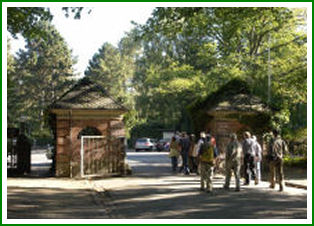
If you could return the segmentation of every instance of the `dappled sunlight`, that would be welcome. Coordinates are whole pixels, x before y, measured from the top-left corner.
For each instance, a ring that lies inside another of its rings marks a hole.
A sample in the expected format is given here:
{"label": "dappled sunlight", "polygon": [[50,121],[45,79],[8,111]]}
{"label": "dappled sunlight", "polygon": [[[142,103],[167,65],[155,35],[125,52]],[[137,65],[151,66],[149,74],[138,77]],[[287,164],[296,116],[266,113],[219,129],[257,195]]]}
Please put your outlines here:
{"label": "dappled sunlight", "polygon": [[285,192],[279,192],[268,187],[270,183],[262,181],[259,185],[241,186],[241,192],[235,192],[235,180],[232,176],[229,190],[223,189],[225,177],[219,174],[214,175],[213,182],[214,189],[213,194],[200,191],[200,178],[197,174],[185,175],[180,173],[172,174],[167,155],[161,155],[154,153],[136,153],[142,156],[138,160],[133,155],[133,175],[121,177],[90,179],[46,178],[8,178],[8,218],[53,218],[57,219],[66,218],[93,218],[130,219],[252,219],[279,218],[306,218],[307,190],[286,187]]}
{"label": "dappled sunlight", "polygon": [[[244,189],[242,192],[227,191],[221,188],[215,189],[213,196],[207,193],[201,192],[197,189],[193,188],[189,188],[173,189],[168,187],[148,186],[140,188],[130,188],[122,190],[111,191],[111,196],[109,200],[113,201],[114,206],[119,206],[119,210],[112,210],[114,216],[116,211],[126,218],[204,218],[238,218],[238,216],[243,216],[240,218],[263,218],[262,211],[269,210],[274,210],[277,216],[288,218],[294,218],[298,216],[302,218],[302,213],[306,207],[300,198],[294,198],[283,194],[281,198],[278,198],[276,193],[265,194],[264,191]],[[292,207],[297,204],[301,209]],[[246,205],[249,203],[254,203],[254,205]],[[286,212],[283,214],[278,214],[282,212]]]}

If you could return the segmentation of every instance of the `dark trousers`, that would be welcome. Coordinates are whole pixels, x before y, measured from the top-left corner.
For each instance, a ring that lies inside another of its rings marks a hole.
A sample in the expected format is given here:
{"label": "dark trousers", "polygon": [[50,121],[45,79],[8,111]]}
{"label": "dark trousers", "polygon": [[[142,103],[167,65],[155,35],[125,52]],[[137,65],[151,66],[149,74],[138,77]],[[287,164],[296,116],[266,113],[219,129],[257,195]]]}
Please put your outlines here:
{"label": "dark trousers", "polygon": [[250,183],[250,180],[255,180],[256,175],[255,174],[255,164],[254,157],[250,155],[246,155],[244,159],[244,169],[245,183],[248,184]]}
{"label": "dark trousers", "polygon": [[184,170],[182,171],[186,174],[189,174],[188,161],[188,152],[186,151],[182,151],[181,153],[182,161],[182,165],[180,171]]}
{"label": "dark trousers", "polygon": [[188,161],[189,165],[188,163],[189,169],[192,171],[190,172],[196,173],[197,171],[197,161],[196,157],[190,156],[189,155]]}
{"label": "dark trousers", "polygon": [[175,171],[176,171],[177,167],[177,162],[178,164],[177,157],[173,156],[174,157],[171,157],[172,166],[172,170]]}

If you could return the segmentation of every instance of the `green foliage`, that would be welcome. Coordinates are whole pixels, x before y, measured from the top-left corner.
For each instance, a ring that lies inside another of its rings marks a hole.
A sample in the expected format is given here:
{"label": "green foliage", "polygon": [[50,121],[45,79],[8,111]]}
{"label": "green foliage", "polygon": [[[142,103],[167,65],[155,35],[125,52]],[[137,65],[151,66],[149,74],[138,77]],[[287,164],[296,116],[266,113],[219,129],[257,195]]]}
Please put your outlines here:
{"label": "green foliage", "polygon": [[123,103],[130,104],[131,100],[127,96],[132,95],[129,90],[130,86],[129,81],[133,71],[133,67],[132,62],[129,62],[128,56],[122,55],[119,49],[115,47],[108,43],[104,43],[102,47],[98,51],[89,62],[89,65],[85,73],[87,77],[103,86],[113,98]]}
{"label": "green foliage", "polygon": [[297,156],[306,156],[307,154],[307,128],[301,128],[297,129],[286,129],[283,131],[283,135],[285,139],[289,144],[289,150],[292,155]]}
{"label": "green foliage", "polygon": [[[15,64],[15,59],[11,53],[10,52],[11,47],[10,44],[10,40],[8,40],[7,49],[7,103],[8,109],[12,109],[16,106],[14,106],[15,93],[14,88],[16,85],[16,81],[14,81]],[[8,118],[7,118],[9,123],[8,127],[14,127],[15,125],[11,123],[13,121],[12,116],[11,114],[8,114]]]}
{"label": "green foliage", "polygon": [[50,145],[54,144],[54,139],[49,129],[45,128],[42,130],[34,130],[30,137],[32,140],[34,145],[42,147],[47,146],[49,143]]}
{"label": "green foliage", "polygon": [[[85,7],[62,7],[62,9],[65,13],[66,18],[67,17],[71,17],[69,16],[72,15],[74,19],[81,19],[81,15],[84,8]],[[88,12],[89,15],[91,13],[91,9],[89,9]]]}
{"label": "green foliage", "polygon": [[285,157],[284,160],[284,166],[288,167],[305,168],[306,170],[307,166],[307,157],[292,157],[288,156],[290,157]]}
{"label": "green foliage", "polygon": [[[252,123],[258,128],[280,127],[286,136],[294,130],[306,127],[307,85],[307,59],[306,10],[277,7],[263,7],[160,7],[155,9],[151,18],[143,25],[138,25],[124,36],[117,47],[105,42],[90,61],[85,73],[87,77],[101,84],[113,98],[123,103],[131,111],[124,117],[129,135],[133,141],[137,137],[145,136],[158,137],[161,129],[185,130],[190,131],[199,129],[210,120],[206,112],[196,111],[204,105],[213,105],[219,101],[219,90],[229,90],[229,96],[240,90],[258,96],[276,112],[271,118],[271,125],[260,125],[265,116],[253,118],[235,116],[245,124]],[[52,18],[47,8],[25,8],[13,7],[8,10],[8,29],[13,35],[19,33],[29,38],[27,50],[19,53],[17,61],[8,55],[8,106],[9,120],[18,118],[22,115],[29,115],[34,129],[44,127],[41,123],[43,109],[65,91],[73,74],[71,53],[57,31],[47,22]],[[66,14],[80,15],[82,8],[68,7],[63,9]],[[271,87],[268,87],[268,75],[271,75]],[[192,129],[191,120],[199,121]],[[268,88],[270,88],[271,98],[268,102]],[[226,87],[229,81],[237,81]]]}
{"label": "green foliage", "polygon": [[37,36],[31,40],[27,40],[26,50],[19,52],[15,60],[14,71],[10,77],[12,80],[13,85],[8,93],[8,115],[9,123],[14,123],[22,117],[26,117],[31,131],[44,129],[44,111],[47,107],[49,105],[64,93],[73,78],[73,68],[74,60],[72,59],[71,52],[64,40],[52,25],[48,23],[41,23],[40,27],[47,35],[45,40]]}
{"label": "green foliage", "polygon": [[290,119],[290,111],[287,109],[281,109],[281,110],[277,112],[272,115],[271,120],[271,125],[273,129],[279,129],[279,130],[286,126],[289,123]]}
{"label": "green foliage", "polygon": [[[198,100],[214,92],[232,79],[238,79],[246,81],[252,94],[259,96],[265,103],[268,99],[268,74],[271,73],[271,97],[269,105],[278,111],[272,118],[273,127],[279,127],[283,128],[291,126],[290,120],[292,107],[299,103],[306,104],[307,85],[306,76],[306,37],[305,21],[306,13],[305,9],[295,9],[275,7],[267,8],[262,7],[238,8],[203,8],[197,7],[179,8],[163,7],[155,9],[151,18],[142,26],[138,25],[138,36],[141,40],[143,52],[141,56],[136,62],[136,72],[134,78],[134,86],[139,94],[136,98],[136,108],[139,112],[139,117],[146,119],[156,119],[164,124],[179,125],[188,118],[182,119],[187,105]],[[203,113],[189,110],[193,118],[197,117],[206,117]],[[242,86],[233,86],[237,88]]]}
{"label": "green foliage", "polygon": [[[7,29],[15,39],[17,34],[21,34],[24,38],[28,39],[39,38],[46,39],[46,35],[45,30],[41,29],[40,24],[44,22],[51,22],[53,18],[49,8],[41,7],[7,7]],[[71,13],[75,19],[80,19],[83,7],[64,7],[61,9],[65,12],[65,16],[68,17]],[[88,13],[92,12],[90,9]]]}
{"label": "green foliage", "polygon": [[285,138],[291,141],[300,142],[304,142],[302,141],[306,140],[307,136],[307,129],[305,128],[302,128],[298,129],[289,131],[289,133],[285,135]]}
{"label": "green foliage", "polygon": [[43,36],[46,34],[38,27],[37,28],[37,24],[44,21],[51,21],[53,17],[50,12],[49,9],[41,7],[8,7],[7,10],[7,27],[8,31],[12,34],[13,37],[16,37],[16,34],[21,33],[23,37],[30,38],[31,38]]}

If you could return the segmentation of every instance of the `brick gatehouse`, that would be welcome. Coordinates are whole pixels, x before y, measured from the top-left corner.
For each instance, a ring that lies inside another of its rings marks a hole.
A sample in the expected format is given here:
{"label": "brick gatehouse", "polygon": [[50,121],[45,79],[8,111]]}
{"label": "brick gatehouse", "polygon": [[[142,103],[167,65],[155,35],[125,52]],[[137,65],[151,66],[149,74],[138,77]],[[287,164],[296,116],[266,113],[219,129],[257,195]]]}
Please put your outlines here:
{"label": "brick gatehouse", "polygon": [[[103,156],[100,158],[109,158],[110,152],[110,160],[107,159],[106,164],[114,165],[107,161],[113,161],[118,162],[113,170],[107,172],[107,174],[114,173],[118,173],[123,171],[124,161],[124,144],[123,140],[125,133],[123,121],[123,114],[127,112],[126,108],[111,98],[101,86],[92,82],[87,77],[80,80],[67,92],[58,100],[50,106],[50,123],[54,132],[55,138],[55,145],[56,149],[54,158],[55,164],[55,175],[59,177],[77,177],[82,176],[81,139],[81,135],[94,135],[103,136],[106,140],[107,144],[97,144],[97,155],[93,154],[93,158],[98,158],[92,162],[96,167],[103,166],[104,159],[100,160],[97,156]],[[102,153],[107,153],[107,157]]]}
{"label": "brick gatehouse", "polygon": [[204,131],[209,132],[216,137],[217,145],[220,153],[224,153],[227,145],[230,140],[230,133],[236,133],[240,141],[242,139],[244,131],[249,131],[253,134],[257,135],[258,140],[262,145],[262,135],[270,129],[270,119],[272,111],[270,109],[261,99],[256,96],[252,95],[247,83],[241,80],[236,79],[229,82],[203,100],[197,102],[189,107],[190,114],[193,122],[195,132]]}

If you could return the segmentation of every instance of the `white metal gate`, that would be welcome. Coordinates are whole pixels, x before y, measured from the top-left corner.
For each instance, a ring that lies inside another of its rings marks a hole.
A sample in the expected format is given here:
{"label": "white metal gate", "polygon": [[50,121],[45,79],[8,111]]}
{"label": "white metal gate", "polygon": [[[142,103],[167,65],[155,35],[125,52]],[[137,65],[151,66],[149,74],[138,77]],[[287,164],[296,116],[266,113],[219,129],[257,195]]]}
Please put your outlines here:
{"label": "white metal gate", "polygon": [[100,136],[81,136],[81,177],[92,176],[101,176],[119,173],[123,170],[124,162],[123,148],[119,139],[110,137]]}

